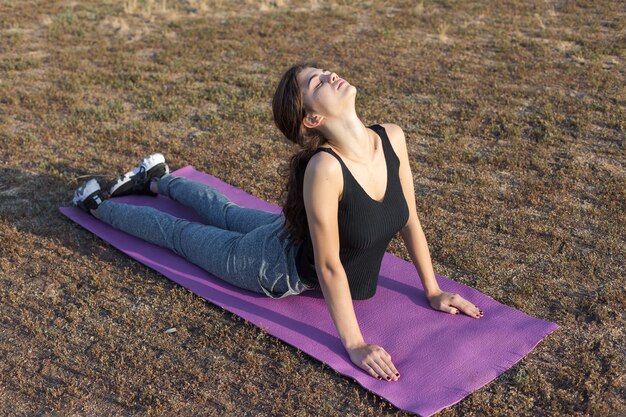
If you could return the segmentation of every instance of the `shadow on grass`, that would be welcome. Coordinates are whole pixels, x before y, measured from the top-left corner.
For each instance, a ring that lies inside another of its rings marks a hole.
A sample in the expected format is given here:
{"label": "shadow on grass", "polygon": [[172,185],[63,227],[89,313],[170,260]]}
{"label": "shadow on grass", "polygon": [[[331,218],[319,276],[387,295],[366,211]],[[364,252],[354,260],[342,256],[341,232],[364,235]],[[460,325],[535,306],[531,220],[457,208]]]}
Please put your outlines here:
{"label": "shadow on grass", "polygon": [[32,173],[25,170],[20,170],[9,168],[0,168],[0,220],[16,228],[19,232],[38,235],[47,239],[54,239],[64,246],[72,248],[82,254],[92,253],[94,248],[88,241],[95,242],[94,238],[88,234],[82,233],[77,233],[81,228],[69,222],[59,213],[58,208],[65,206],[72,206],[72,199],[74,191],[81,183],[91,178],[96,178],[103,189],[107,189],[114,176],[102,173],[86,174],[71,166],[60,163],[46,165],[49,175]]}

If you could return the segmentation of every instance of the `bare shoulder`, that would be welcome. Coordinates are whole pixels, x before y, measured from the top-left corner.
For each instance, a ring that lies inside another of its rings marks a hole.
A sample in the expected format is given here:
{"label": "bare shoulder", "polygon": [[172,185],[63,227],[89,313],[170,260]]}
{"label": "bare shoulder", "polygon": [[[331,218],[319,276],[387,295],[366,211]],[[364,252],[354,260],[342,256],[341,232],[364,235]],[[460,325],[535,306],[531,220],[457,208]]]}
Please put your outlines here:
{"label": "bare shoulder", "polygon": [[399,159],[403,160],[403,158],[407,156],[407,152],[406,141],[404,133],[401,127],[395,124],[391,123],[384,123],[380,125],[385,129],[385,130],[395,152]]}
{"label": "bare shoulder", "polygon": [[312,156],[307,166],[305,174],[315,177],[337,177],[337,174],[341,172],[341,166],[338,160],[332,155],[326,152],[318,152]]}
{"label": "bare shoulder", "polygon": [[313,155],[307,165],[304,176],[304,182],[308,189],[325,192],[330,192],[337,196],[341,194],[343,187],[343,178],[341,165],[337,159],[331,154],[322,151]]}

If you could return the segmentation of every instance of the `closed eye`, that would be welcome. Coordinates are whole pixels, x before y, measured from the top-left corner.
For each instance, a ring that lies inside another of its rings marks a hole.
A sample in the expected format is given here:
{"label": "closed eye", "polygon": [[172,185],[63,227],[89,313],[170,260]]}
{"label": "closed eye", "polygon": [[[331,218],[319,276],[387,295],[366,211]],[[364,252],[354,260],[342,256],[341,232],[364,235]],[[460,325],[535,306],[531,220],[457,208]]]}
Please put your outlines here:
{"label": "closed eye", "polygon": [[[315,88],[316,88],[316,89],[320,87],[322,84],[321,79],[319,83]],[[321,75],[322,75],[327,72],[331,72],[328,70],[323,70]],[[318,81],[319,79],[319,74],[318,76]]]}

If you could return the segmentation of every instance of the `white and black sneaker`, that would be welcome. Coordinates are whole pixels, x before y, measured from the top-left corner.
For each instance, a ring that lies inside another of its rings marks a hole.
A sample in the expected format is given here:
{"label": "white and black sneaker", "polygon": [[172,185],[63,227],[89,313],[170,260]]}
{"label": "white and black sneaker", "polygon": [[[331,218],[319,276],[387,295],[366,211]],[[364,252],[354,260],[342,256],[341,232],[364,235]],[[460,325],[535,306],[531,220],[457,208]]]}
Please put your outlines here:
{"label": "white and black sneaker", "polygon": [[89,213],[91,209],[97,209],[98,207],[104,200],[101,188],[96,179],[90,179],[77,188],[74,193],[73,200],[74,205]]}
{"label": "white and black sneaker", "polygon": [[131,194],[145,194],[154,195],[150,190],[150,181],[155,178],[159,178],[169,173],[169,168],[165,162],[164,156],[158,152],[143,159],[136,168],[118,177],[115,183],[110,187],[110,197],[116,197]]}

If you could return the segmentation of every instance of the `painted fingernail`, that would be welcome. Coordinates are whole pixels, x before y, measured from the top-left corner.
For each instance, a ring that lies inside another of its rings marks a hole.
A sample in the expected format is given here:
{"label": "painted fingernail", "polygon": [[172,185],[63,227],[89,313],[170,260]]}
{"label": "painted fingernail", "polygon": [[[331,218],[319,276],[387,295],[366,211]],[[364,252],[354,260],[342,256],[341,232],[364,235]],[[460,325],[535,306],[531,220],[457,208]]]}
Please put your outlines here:
{"label": "painted fingernail", "polygon": [[379,376],[377,376],[378,381],[379,380],[381,380],[383,379]]}
{"label": "painted fingernail", "polygon": [[391,379],[388,375],[386,378],[389,382]]}
{"label": "painted fingernail", "polygon": [[398,373],[396,373],[395,376],[398,377],[401,375]]}

